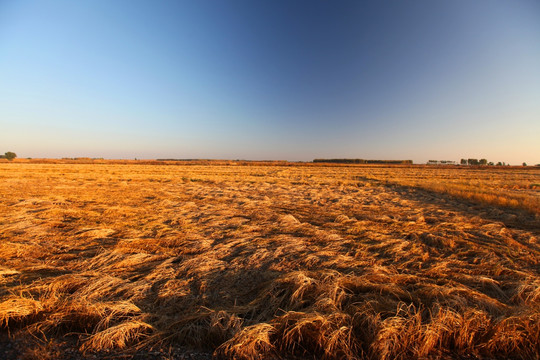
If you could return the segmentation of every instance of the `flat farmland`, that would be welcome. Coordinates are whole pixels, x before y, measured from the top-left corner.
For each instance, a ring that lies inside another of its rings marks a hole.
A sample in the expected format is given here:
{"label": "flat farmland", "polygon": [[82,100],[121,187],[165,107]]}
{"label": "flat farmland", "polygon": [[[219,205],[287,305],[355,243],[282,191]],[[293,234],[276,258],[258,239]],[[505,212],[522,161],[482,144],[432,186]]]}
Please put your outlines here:
{"label": "flat farmland", "polygon": [[509,359],[539,359],[540,351],[540,169],[530,168],[455,168],[380,166],[244,165],[41,164],[0,163],[0,330],[3,334],[0,351],[14,358],[117,358],[128,355],[159,359],[215,358],[220,359]]}

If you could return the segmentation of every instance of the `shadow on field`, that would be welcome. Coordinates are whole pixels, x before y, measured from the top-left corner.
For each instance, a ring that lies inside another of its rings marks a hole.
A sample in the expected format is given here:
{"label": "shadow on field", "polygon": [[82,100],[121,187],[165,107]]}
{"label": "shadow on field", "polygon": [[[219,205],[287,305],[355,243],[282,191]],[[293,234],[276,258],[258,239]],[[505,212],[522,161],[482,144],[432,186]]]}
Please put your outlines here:
{"label": "shadow on field", "polygon": [[498,222],[503,224],[509,228],[540,233],[540,220],[537,215],[534,215],[527,211],[509,207],[498,207],[471,201],[420,187],[391,184],[386,184],[385,186],[397,192],[402,198],[427,205],[433,205],[450,212],[458,212],[470,216],[476,216],[491,222]]}

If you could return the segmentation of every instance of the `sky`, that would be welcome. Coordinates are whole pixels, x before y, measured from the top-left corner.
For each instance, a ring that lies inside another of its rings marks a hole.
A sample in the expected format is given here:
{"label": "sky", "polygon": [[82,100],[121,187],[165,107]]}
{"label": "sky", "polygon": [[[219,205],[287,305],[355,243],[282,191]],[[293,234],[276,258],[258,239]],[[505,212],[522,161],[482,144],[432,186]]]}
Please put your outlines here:
{"label": "sky", "polygon": [[224,1],[56,0],[0,0],[0,152],[13,151],[20,157],[191,158],[311,161],[316,158],[412,159],[415,163],[466,158],[482,158],[514,164],[540,164],[540,2],[536,0],[371,1],[327,0]]}

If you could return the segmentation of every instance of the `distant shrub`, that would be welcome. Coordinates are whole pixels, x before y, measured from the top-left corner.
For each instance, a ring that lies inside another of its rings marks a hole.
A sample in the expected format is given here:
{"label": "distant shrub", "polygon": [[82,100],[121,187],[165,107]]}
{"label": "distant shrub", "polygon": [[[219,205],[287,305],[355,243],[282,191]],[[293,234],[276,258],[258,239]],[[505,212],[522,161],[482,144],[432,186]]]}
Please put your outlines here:
{"label": "distant shrub", "polygon": [[4,154],[4,158],[8,159],[10,161],[16,158],[17,157],[16,153],[8,151]]}

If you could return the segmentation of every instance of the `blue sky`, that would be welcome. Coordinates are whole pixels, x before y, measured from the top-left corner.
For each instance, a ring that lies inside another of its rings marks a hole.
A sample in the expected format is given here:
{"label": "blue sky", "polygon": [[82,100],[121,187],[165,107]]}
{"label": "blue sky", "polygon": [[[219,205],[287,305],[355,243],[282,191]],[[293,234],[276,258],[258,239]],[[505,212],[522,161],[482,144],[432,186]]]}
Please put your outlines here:
{"label": "blue sky", "polygon": [[453,1],[208,1],[50,1],[0,0],[0,152],[13,151],[21,157],[189,158],[309,160],[319,158],[413,159],[416,163],[434,159],[486,158],[494,161],[540,163],[540,1],[459,0]]}

